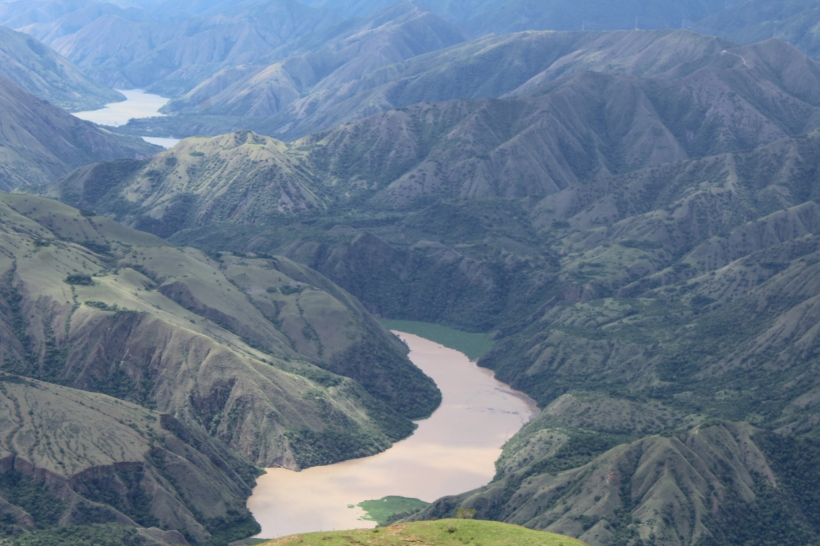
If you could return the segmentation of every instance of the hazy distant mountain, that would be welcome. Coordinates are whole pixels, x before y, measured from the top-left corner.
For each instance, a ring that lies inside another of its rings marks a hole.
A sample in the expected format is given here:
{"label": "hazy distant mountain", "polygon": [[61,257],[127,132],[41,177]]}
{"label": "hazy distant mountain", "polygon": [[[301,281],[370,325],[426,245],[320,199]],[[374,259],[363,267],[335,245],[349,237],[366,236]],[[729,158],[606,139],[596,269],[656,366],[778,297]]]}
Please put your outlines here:
{"label": "hazy distant mountain", "polygon": [[545,83],[567,74],[586,70],[603,72],[665,77],[666,73],[734,46],[729,42],[684,31],[656,31],[652,32],[573,33],[531,32],[486,37],[391,65],[341,86],[312,90],[259,128],[288,139],[356,120],[378,112],[428,101],[441,101],[463,98],[499,97],[528,85]]}
{"label": "hazy distant mountain", "polygon": [[[685,23],[699,20],[739,1],[721,2],[710,2],[702,0],[666,0],[603,2],[591,0],[418,0],[418,4],[446,19],[462,26],[476,36],[493,33],[500,34],[530,30],[616,30],[680,28]],[[334,10],[347,17],[363,16],[383,8],[396,0],[305,0],[305,4]]]}
{"label": "hazy distant mountain", "polygon": [[777,2],[766,0],[749,0],[697,22],[694,27],[701,32],[714,33],[742,43],[750,43],[772,38],[777,38],[792,44],[816,58],[820,58],[820,7],[813,0],[792,0]]}
{"label": "hazy distant mountain", "polygon": [[[21,31],[31,35],[44,42],[51,44],[56,40],[64,36],[72,34],[92,23],[101,17],[109,16],[137,23],[151,23],[156,21],[150,14],[138,9],[123,9],[110,3],[90,0],[77,0],[77,1],[58,4],[61,10],[54,10],[58,16],[53,18],[47,16],[43,16],[39,13],[35,16],[28,12],[18,14],[13,12],[4,14],[3,25],[16,28]],[[34,20],[30,23],[20,24],[30,18]]]}
{"label": "hazy distant mountain", "polygon": [[310,6],[333,10],[347,18],[362,17],[366,16],[400,2],[404,0],[350,0],[346,1],[342,0],[304,0],[303,3]]}
{"label": "hazy distant mountain", "polygon": [[465,41],[468,36],[458,28],[408,2],[401,2],[370,17],[344,23],[296,41],[290,48],[310,51],[267,66],[245,65],[241,67],[225,69],[199,85],[182,98],[172,102],[165,110],[173,112],[195,112],[212,115],[259,117],[271,117],[308,94],[314,97],[331,96],[343,88],[347,89],[358,80],[384,66],[392,66],[401,61]]}
{"label": "hazy distant mountain", "polygon": [[104,160],[119,158],[148,157],[162,149],[137,138],[113,134],[90,123],[80,120],[61,109],[27,93],[8,80],[0,78],[0,119],[3,129],[0,139],[0,153],[3,157],[0,166],[0,189],[7,191],[22,185],[41,185],[52,181],[78,166]]}
{"label": "hazy distant mountain", "polygon": [[204,79],[225,67],[254,62],[284,43],[306,33],[338,22],[342,18],[332,12],[307,7],[293,0],[275,0],[270,2],[248,2],[231,6],[230,10],[215,16],[187,17],[177,20],[167,17],[150,15],[140,11],[124,10],[108,5],[91,4],[52,20],[23,27],[25,31],[41,37],[53,48],[73,61],[94,80],[109,86],[147,88],[168,95],[185,93]]}
{"label": "hazy distant mountain", "polygon": [[[280,64],[270,66],[267,78],[263,78],[258,68],[251,66],[227,70],[206,82],[184,99],[172,103],[168,109],[180,111],[181,115],[148,123],[158,123],[182,134],[215,134],[244,127],[289,140],[381,112],[426,101],[441,101],[462,98],[498,97],[584,70],[669,78],[677,77],[696,68],[698,63],[736,45],[730,42],[685,31],[626,31],[601,33],[529,32],[483,38],[418,56],[374,70],[356,79],[338,82],[338,75],[350,75],[346,66],[313,88],[301,84],[303,79],[291,80]],[[286,62],[300,78],[307,59],[313,59],[313,66],[326,57],[307,54]],[[401,37],[405,31],[403,26],[385,25],[391,36]],[[138,120],[125,130],[143,132],[149,129]],[[305,47],[305,42],[312,43],[310,35],[288,47]]]}
{"label": "hazy distant mountain", "polygon": [[91,81],[67,59],[56,53],[47,46],[28,35],[0,27],[0,77],[5,77],[26,91],[51,103],[71,111],[91,110],[100,108],[105,104],[125,99],[121,94]]}
{"label": "hazy distant mountain", "polygon": [[602,2],[595,0],[498,0],[494,1],[480,0],[454,0],[438,4],[452,20],[458,21],[469,31],[476,35],[492,33],[498,34],[528,30],[599,30],[660,29],[681,28],[689,21],[696,21],[723,9],[732,2],[712,2],[705,0],[622,0],[616,2]]}

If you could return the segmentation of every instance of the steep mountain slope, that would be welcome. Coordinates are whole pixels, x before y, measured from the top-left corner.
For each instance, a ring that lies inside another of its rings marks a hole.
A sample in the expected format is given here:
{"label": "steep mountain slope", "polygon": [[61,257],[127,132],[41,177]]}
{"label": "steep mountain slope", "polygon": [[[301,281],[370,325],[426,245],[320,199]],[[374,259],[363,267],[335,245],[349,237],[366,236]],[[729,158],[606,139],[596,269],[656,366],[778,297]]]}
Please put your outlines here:
{"label": "steep mountain slope", "polygon": [[123,100],[123,96],[117,92],[92,82],[77,68],[70,62],[30,36],[0,27],[0,76],[10,80],[26,91],[51,103],[71,111],[91,110],[101,108],[104,104]]}
{"label": "steep mountain slope", "polygon": [[129,157],[148,157],[161,149],[138,138],[115,135],[72,116],[63,110],[27,93],[8,80],[0,78],[0,154],[0,189],[7,190],[23,185],[41,185],[51,182],[78,166],[102,160]]}
{"label": "steep mountain slope", "polygon": [[171,102],[166,109],[171,112],[193,111],[205,114],[237,116],[270,117],[309,92],[315,97],[333,93],[379,68],[465,41],[468,37],[463,31],[408,2],[400,2],[363,20],[344,23],[322,32],[321,38],[308,36],[310,46],[298,42],[292,46],[297,50],[311,47],[309,52],[267,66],[232,68],[218,73],[195,88],[181,99]]}
{"label": "steep mountain slope", "polygon": [[118,530],[123,534],[123,543],[152,545],[218,544],[256,532],[259,528],[244,505],[255,479],[256,469],[204,435],[192,433],[172,417],[103,395],[81,391],[3,373],[0,379],[0,411],[4,425],[0,479],[5,518],[0,537],[26,533],[32,536],[47,535],[49,529],[81,525],[98,525],[89,532],[103,535]]}
{"label": "steep mountain slope", "polygon": [[377,452],[412,431],[411,419],[429,414],[439,401],[436,386],[404,357],[406,348],[369,316],[358,302],[320,276],[284,259],[217,256],[210,258],[197,251],[170,247],[160,240],[100,218],[90,217],[50,200],[7,194],[3,195],[2,300],[0,359],[4,370],[81,389],[105,393],[174,415],[185,425],[208,434],[258,465],[297,468]]}
{"label": "steep mountain slope", "polygon": [[801,544],[816,540],[820,529],[815,512],[816,502],[801,481],[818,476],[818,443],[785,439],[744,424],[703,425],[685,433],[652,436],[617,447],[576,468],[563,470],[570,457],[587,458],[596,441],[579,437],[568,438],[562,429],[550,428],[536,421],[519,434],[520,444],[505,448],[505,457],[517,456],[522,459],[509,466],[487,487],[455,497],[441,499],[413,519],[448,517],[461,507],[476,509],[476,518],[501,520],[578,537],[591,545],[616,544],[719,544],[731,546],[752,542]]}
{"label": "steep mountain slope", "polygon": [[[640,166],[758,146],[790,134],[798,134],[816,127],[818,96],[801,82],[820,79],[820,68],[814,62],[792,54],[780,55],[778,49],[789,47],[772,42],[720,56],[727,61],[728,68],[703,68],[676,80],[650,80],[590,73],[577,74],[510,99],[423,104],[376,116],[295,142],[294,147],[314,147],[310,160],[340,183],[351,180],[378,193],[371,198],[374,203],[403,208],[426,196],[469,197],[521,197],[547,194],[576,181],[634,169]],[[742,64],[744,60],[757,68],[751,70]]]}

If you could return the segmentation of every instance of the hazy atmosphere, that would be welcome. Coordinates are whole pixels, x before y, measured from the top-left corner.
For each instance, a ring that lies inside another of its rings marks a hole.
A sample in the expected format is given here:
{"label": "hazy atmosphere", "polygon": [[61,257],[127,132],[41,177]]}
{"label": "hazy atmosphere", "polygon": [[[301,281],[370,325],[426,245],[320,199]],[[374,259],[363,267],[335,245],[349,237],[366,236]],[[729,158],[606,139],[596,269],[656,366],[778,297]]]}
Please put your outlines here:
{"label": "hazy atmosphere", "polygon": [[0,546],[399,546],[808,546],[820,544],[820,192],[820,4],[810,0],[0,0]]}

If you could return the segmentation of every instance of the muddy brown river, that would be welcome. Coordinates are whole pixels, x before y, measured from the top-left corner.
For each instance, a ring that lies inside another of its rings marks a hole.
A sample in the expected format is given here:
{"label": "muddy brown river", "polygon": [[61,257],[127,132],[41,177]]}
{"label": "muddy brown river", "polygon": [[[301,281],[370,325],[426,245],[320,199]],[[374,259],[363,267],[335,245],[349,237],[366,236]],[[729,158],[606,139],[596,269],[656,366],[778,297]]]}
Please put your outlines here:
{"label": "muddy brown river", "polygon": [[499,457],[502,445],[538,411],[531,399],[494,379],[492,371],[480,368],[461,353],[415,335],[394,332],[410,346],[410,359],[437,383],[443,395],[443,402],[430,418],[419,422],[414,434],[379,455],[297,472],[278,468],[269,469],[260,479],[247,505],[262,527],[260,537],[273,538],[299,533],[331,530],[375,527],[375,522],[360,519],[364,514],[360,508],[348,508],[363,501],[394,495],[421,499],[430,502],[446,495],[462,493],[489,483],[495,472],[494,462]]}

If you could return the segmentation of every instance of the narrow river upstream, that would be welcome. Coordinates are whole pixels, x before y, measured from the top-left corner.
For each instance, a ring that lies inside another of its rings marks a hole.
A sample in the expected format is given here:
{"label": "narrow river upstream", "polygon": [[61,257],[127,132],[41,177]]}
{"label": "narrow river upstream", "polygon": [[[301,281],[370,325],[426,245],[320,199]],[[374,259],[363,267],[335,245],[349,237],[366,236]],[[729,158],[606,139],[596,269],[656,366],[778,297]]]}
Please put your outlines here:
{"label": "narrow river upstream", "polygon": [[[135,119],[164,116],[158,111],[168,103],[170,99],[156,95],[146,93],[142,90],[117,90],[126,97],[125,101],[107,104],[104,108],[98,110],[72,113],[75,117],[104,126],[117,127],[127,124],[129,120]],[[148,142],[169,148],[178,143],[180,139],[152,137],[141,137]]]}
{"label": "narrow river upstream", "polygon": [[422,421],[413,435],[385,452],[374,456],[296,472],[283,469],[271,469],[260,478],[247,505],[262,528],[260,537],[273,538],[299,533],[330,530],[374,527],[376,522],[361,520],[363,510],[348,506],[393,495],[416,498],[431,502],[443,496],[462,493],[489,483],[495,472],[494,462],[501,454],[501,446],[539,411],[528,397],[493,378],[492,372],[477,366],[461,353],[415,335],[395,332],[410,348],[409,358],[436,382],[443,395],[443,403],[430,418]]}

